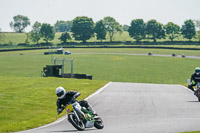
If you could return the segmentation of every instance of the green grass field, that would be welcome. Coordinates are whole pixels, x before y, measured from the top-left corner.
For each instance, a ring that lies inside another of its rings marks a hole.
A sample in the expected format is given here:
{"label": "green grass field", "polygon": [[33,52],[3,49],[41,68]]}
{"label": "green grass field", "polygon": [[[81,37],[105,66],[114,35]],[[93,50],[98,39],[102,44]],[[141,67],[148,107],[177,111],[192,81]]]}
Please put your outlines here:
{"label": "green grass field", "polygon": [[[183,84],[193,71],[195,67],[200,65],[198,59],[194,59],[166,57],[143,56],[121,55],[105,54],[108,53],[147,53],[149,50],[156,54],[170,54],[174,52],[187,55],[199,55],[198,51],[165,50],[141,49],[69,49],[72,53],[72,55],[53,55],[53,57],[64,58],[69,59],[74,58],[74,73],[90,74],[93,75],[93,79],[98,80],[116,81],[129,82],[157,83],[178,84]],[[43,55],[44,50],[37,50],[35,51],[27,51],[5,52],[0,53],[0,62],[1,60],[0,70],[2,70],[0,76],[37,77],[39,77],[43,68],[48,64],[51,64],[51,55]],[[21,52],[25,55],[20,55]]]}
{"label": "green grass field", "polygon": [[[0,133],[6,132],[10,132],[23,130],[40,126],[56,120],[58,118],[56,108],[56,101],[57,97],[55,94],[55,88],[59,86],[63,86],[66,90],[70,90],[77,91],[81,92],[81,96],[77,99],[84,99],[89,95],[93,93],[99,88],[103,86],[103,85],[108,82],[104,81],[78,80],[74,79],[55,78],[26,77],[11,77],[0,77]],[[66,113],[62,113],[63,116]]]}
{"label": "green grass field", "polygon": [[[193,73],[196,66],[200,66],[199,59],[192,59],[172,57],[139,56],[129,55],[120,55],[123,53],[134,54],[141,53],[146,54],[151,51],[155,54],[169,54],[173,53],[200,56],[199,51],[173,50],[151,49],[128,49],[124,48],[120,49],[113,48],[90,49],[92,48],[81,49],[71,48],[66,50],[72,51],[72,55],[53,55],[53,57],[70,59],[74,58],[74,73],[89,74],[93,75],[93,80],[83,80],[59,78],[46,78],[40,77],[42,69],[48,64],[51,64],[51,55],[42,55],[49,50],[14,51],[12,52],[0,52],[0,127],[0,132],[10,132],[27,129],[43,125],[53,121],[58,118],[56,111],[56,101],[55,88],[58,86],[62,86],[69,90],[80,91],[82,95],[79,99],[83,99],[92,93],[97,89],[101,87],[110,81],[119,82],[153,83],[162,84],[179,84],[186,85],[186,79],[190,78],[191,74]],[[114,54],[107,54],[109,53],[116,53]]]}

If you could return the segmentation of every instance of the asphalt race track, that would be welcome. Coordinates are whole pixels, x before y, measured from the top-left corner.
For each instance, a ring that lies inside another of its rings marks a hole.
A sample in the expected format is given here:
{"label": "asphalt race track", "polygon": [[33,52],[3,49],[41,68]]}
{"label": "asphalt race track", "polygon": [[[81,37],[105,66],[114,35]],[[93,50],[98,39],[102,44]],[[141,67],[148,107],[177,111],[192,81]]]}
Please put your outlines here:
{"label": "asphalt race track", "polygon": [[[129,83],[125,83],[111,82],[103,89],[97,94],[88,99],[89,102],[95,109],[102,118],[105,126],[104,129],[100,130],[94,128],[86,129],[85,133],[86,132],[91,133],[175,133],[187,131],[200,131],[200,125],[199,127],[200,117],[200,104],[197,99],[190,90],[183,86],[179,85],[152,84]],[[51,124],[38,128],[20,132],[21,133],[56,133],[79,132],[68,122],[66,117],[64,117],[59,120]]]}

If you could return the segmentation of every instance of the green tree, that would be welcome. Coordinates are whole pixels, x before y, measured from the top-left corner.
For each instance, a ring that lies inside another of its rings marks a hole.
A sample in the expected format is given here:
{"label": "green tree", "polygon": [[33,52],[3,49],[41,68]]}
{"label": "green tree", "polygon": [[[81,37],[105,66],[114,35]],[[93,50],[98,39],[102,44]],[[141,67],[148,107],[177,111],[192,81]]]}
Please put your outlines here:
{"label": "green tree", "polygon": [[25,44],[29,44],[30,43],[29,39],[30,41],[30,35],[31,34],[27,33],[26,34]]}
{"label": "green tree", "polygon": [[153,20],[149,20],[147,23],[146,30],[146,35],[147,35],[149,39],[153,39],[155,43],[156,41],[156,39],[160,39],[165,37],[165,32],[162,24],[157,22],[156,20],[152,19]]}
{"label": "green tree", "polygon": [[144,19],[134,19],[136,20],[132,20],[131,25],[129,28],[128,32],[129,32],[130,37],[134,38],[137,42],[138,42],[143,39],[145,38],[145,29],[146,25],[143,20]]}
{"label": "green tree", "polygon": [[37,43],[38,44],[41,37],[41,35],[40,30],[42,25],[40,25],[42,24],[36,21],[32,27],[32,29],[30,33],[30,38],[32,41]]}
{"label": "green tree", "polygon": [[46,43],[47,43],[52,40],[53,40],[55,36],[55,32],[53,26],[52,26],[49,24],[43,23],[45,24],[42,24],[40,31],[41,36]]}
{"label": "green tree", "polygon": [[199,28],[200,31],[200,20],[195,20],[194,19],[196,28]]}
{"label": "green tree", "polygon": [[184,22],[184,26],[183,24],[181,30],[182,32],[182,36],[183,34],[184,38],[186,38],[190,40],[194,37],[195,37],[196,33],[195,26],[194,22],[190,19],[191,20],[187,20]]}
{"label": "green tree", "polygon": [[179,25],[172,23],[174,22],[168,22],[164,27],[164,28],[166,31],[166,33],[171,41],[172,41],[177,37],[179,36],[180,30],[180,26],[177,26]]}
{"label": "green tree", "polygon": [[64,43],[68,42],[67,41],[67,40],[71,40],[71,37],[69,33],[67,32],[63,32],[65,33],[62,33],[59,39],[60,40]]}
{"label": "green tree", "polygon": [[103,20],[99,20],[101,21],[96,22],[96,24],[94,28],[95,34],[96,32],[97,40],[101,40],[102,43],[102,40],[106,39],[106,29],[103,23]]}
{"label": "green tree", "polygon": [[110,42],[112,42],[114,35],[116,32],[122,32],[122,28],[118,22],[112,17],[104,17],[103,22],[105,26],[106,30],[108,33],[110,40]]}
{"label": "green tree", "polygon": [[198,29],[196,33],[197,33],[197,37],[199,40],[200,42],[200,20],[193,20],[195,21],[195,25],[197,29]]}
{"label": "green tree", "polygon": [[71,31],[72,23],[72,21],[57,21],[55,25],[54,26],[55,31],[58,32],[67,32]]}
{"label": "green tree", "polygon": [[123,24],[123,31],[128,31],[129,30],[129,26],[125,24],[124,26]]}
{"label": "green tree", "polygon": [[80,40],[84,42],[86,42],[86,40],[89,40],[93,35],[94,37],[94,23],[92,19],[93,18],[84,17],[86,16],[82,16],[80,17],[76,17],[73,21],[73,22],[71,30],[73,32],[73,36],[75,39],[76,40]]}
{"label": "green tree", "polygon": [[16,15],[18,16],[14,16],[13,19],[13,20],[15,20],[10,22],[10,27],[13,29],[15,29],[13,30],[19,33],[22,33],[25,28],[29,25],[30,25],[30,21],[28,17],[21,15]]}

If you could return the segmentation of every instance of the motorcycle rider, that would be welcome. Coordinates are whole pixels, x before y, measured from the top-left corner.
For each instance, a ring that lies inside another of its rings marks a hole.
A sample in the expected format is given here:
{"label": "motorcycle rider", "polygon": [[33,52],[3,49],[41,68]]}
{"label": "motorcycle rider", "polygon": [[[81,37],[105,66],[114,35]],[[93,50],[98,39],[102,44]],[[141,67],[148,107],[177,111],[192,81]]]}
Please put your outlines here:
{"label": "motorcycle rider", "polygon": [[193,92],[194,90],[194,88],[192,87],[196,86],[197,83],[200,82],[200,68],[198,67],[195,68],[195,74],[194,72],[191,76],[190,82],[192,83],[189,85],[188,84],[188,88],[192,90]]}
{"label": "motorcycle rider", "polygon": [[[70,91],[67,92],[63,87],[60,87],[56,88],[56,94],[58,98],[57,101],[57,111],[59,115],[67,105],[74,102],[75,99],[79,96],[80,96],[80,92]],[[81,106],[86,108],[88,111],[94,115],[96,114],[96,113],[86,100],[80,100],[82,101],[78,101]]]}

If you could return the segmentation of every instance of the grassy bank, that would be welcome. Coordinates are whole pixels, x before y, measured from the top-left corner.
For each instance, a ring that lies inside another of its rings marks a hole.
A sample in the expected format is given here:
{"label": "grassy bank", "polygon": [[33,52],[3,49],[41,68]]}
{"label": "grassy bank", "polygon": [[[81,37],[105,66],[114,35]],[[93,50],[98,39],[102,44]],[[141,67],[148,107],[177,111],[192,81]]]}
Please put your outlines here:
{"label": "grassy bank", "polygon": [[[187,78],[189,78],[195,67],[199,65],[199,59],[194,59],[167,57],[141,56],[125,55],[105,54],[110,52],[113,53],[147,53],[147,50],[142,51],[137,49],[75,49],[67,49],[73,52],[72,54],[67,56],[65,55],[53,55],[53,57],[69,59],[74,58],[74,73],[85,74],[89,74],[93,75],[93,79],[97,80],[101,80],[127,82],[151,83],[174,84],[184,84]],[[0,69],[1,71],[0,76],[7,76],[30,77],[39,77],[43,68],[48,64],[51,64],[51,55],[43,55],[43,51],[37,50],[39,51],[23,51],[23,55],[20,55],[21,52],[18,51],[14,52],[6,52],[0,53],[0,63],[1,61]],[[153,53],[171,53],[172,51],[167,51],[156,50],[158,51],[153,51]],[[200,53],[189,52],[185,55],[190,54],[194,54],[196,55]],[[175,53],[180,52],[182,53],[184,51],[173,51]]]}
{"label": "grassy bank", "polygon": [[36,77],[32,78],[22,77],[0,77],[0,133],[6,132],[10,132],[23,130],[40,126],[56,120],[58,118],[56,108],[56,100],[57,98],[55,94],[55,87],[62,86],[66,88],[66,90],[70,90],[77,91],[81,92],[81,96],[77,99],[83,99],[85,98],[107,83],[106,81],[102,81],[80,80],[72,79],[50,78],[40,78]]}

